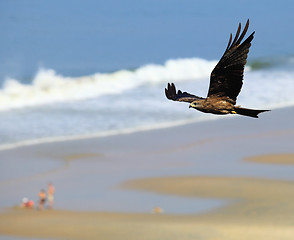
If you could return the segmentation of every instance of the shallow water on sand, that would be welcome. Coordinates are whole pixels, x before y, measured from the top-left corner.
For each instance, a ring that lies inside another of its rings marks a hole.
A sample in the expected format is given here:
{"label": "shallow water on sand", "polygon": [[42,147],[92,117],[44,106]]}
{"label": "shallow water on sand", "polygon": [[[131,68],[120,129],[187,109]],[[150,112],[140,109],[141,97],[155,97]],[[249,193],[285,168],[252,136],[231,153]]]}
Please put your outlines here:
{"label": "shallow water on sand", "polygon": [[261,164],[245,161],[245,157],[267,154],[293,153],[294,134],[291,124],[288,120],[291,116],[291,108],[276,111],[259,119],[237,118],[230,118],[181,126],[172,128],[99,138],[41,144],[8,150],[0,152],[0,158],[6,169],[11,169],[12,174],[5,174],[0,183],[0,191],[7,193],[1,197],[0,204],[2,208],[20,204],[21,198],[26,197],[37,201],[37,194],[40,189],[46,188],[48,183],[52,181],[56,187],[55,208],[62,209],[96,211],[144,212],[151,212],[155,206],[159,206],[167,213],[177,213],[175,214],[202,212],[219,207],[228,201],[216,199],[189,198],[144,192],[125,190],[120,187],[123,182],[134,179],[170,176],[220,176],[264,178],[282,180],[294,180],[293,167],[289,166],[273,164]]}

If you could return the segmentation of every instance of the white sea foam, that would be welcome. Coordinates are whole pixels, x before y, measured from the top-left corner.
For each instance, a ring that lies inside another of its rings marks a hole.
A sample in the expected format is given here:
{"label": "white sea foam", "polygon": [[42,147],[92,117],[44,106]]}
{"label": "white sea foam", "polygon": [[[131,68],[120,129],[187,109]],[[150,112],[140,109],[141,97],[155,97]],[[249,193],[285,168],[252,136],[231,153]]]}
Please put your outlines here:
{"label": "white sea foam", "polygon": [[278,108],[290,106],[294,106],[294,98],[293,94],[294,88],[294,76],[293,72],[288,71],[284,70],[272,71],[263,70],[251,72],[246,74],[246,80],[243,85],[242,90],[238,98],[238,102],[241,103],[243,102],[247,107],[258,108]]}
{"label": "white sea foam", "polygon": [[27,106],[34,106],[57,102],[61,102],[85,99],[110,94],[118,94],[137,87],[143,84],[150,83],[157,83],[169,81],[178,81],[208,77],[216,62],[197,58],[183,59],[169,60],[163,65],[158,65],[152,64],[141,67],[134,71],[124,70],[117,71],[113,73],[97,73],[89,76],[77,77],[67,77],[57,74],[53,69],[40,69],[30,84],[23,84],[19,81],[15,79],[7,79],[4,84],[3,88],[0,92],[0,110],[7,110],[15,108],[21,108]]}

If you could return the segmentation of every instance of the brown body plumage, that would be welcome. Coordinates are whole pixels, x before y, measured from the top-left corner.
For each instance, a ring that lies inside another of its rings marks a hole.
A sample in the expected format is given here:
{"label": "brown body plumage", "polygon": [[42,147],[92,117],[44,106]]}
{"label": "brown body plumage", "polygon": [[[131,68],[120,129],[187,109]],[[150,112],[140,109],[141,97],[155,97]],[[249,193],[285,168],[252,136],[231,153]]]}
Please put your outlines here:
{"label": "brown body plumage", "polygon": [[246,63],[249,50],[255,32],[252,33],[246,40],[241,43],[248,29],[249,23],[248,19],[243,31],[240,36],[241,27],[240,23],[237,32],[233,41],[232,40],[232,33],[230,36],[229,42],[223,55],[218,63],[213,70],[210,77],[210,83],[207,98],[203,98],[190,94],[186,92],[176,91],[175,85],[169,83],[165,91],[166,97],[171,100],[190,103],[190,107],[206,113],[221,114],[238,114],[258,118],[258,114],[270,110],[259,110],[242,108],[238,106],[235,106],[237,97],[241,90],[243,82],[244,67]]}

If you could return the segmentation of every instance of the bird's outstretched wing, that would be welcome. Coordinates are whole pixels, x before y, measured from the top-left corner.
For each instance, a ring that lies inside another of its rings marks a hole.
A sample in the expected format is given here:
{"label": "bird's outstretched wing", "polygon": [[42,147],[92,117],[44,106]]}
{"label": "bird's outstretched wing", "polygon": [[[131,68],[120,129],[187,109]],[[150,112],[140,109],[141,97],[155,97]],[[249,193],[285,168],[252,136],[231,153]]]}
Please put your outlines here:
{"label": "bird's outstretched wing", "polygon": [[248,29],[249,23],[249,18],[241,35],[239,36],[241,29],[241,23],[239,23],[239,27],[232,43],[232,34],[230,34],[229,42],[225,51],[222,57],[218,63],[213,70],[210,77],[210,84],[207,97],[228,97],[235,105],[236,99],[241,89],[243,83],[243,79],[244,67],[246,63],[249,50],[255,31],[241,44],[241,42],[245,35]]}
{"label": "bird's outstretched wing", "polygon": [[200,97],[190,94],[186,92],[181,92],[183,91],[178,90],[178,92],[176,92],[176,88],[174,84],[175,83],[168,83],[167,89],[166,87],[165,89],[165,93],[167,98],[174,101],[184,102],[188,102],[190,103],[198,99],[202,99]]}

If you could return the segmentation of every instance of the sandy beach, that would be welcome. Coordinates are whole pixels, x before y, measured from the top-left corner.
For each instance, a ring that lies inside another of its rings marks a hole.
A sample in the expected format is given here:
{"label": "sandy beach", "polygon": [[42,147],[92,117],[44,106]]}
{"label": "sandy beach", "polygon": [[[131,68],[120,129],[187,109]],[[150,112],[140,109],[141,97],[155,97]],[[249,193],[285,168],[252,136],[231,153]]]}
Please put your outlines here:
{"label": "sandy beach", "polygon": [[[294,176],[293,172],[294,168],[294,128],[293,124],[294,108],[283,108],[261,115],[259,119],[252,119],[244,117],[226,117],[217,120],[195,123],[174,127],[105,137],[46,143],[4,150],[0,152],[1,166],[0,191],[5,194],[1,195],[0,236],[59,239],[170,239],[241,239],[294,239]],[[21,209],[12,206],[18,205],[24,196],[37,200],[37,192],[51,180],[57,189],[54,209],[41,211]],[[161,214],[152,214],[152,210],[157,205],[165,211]]]}

